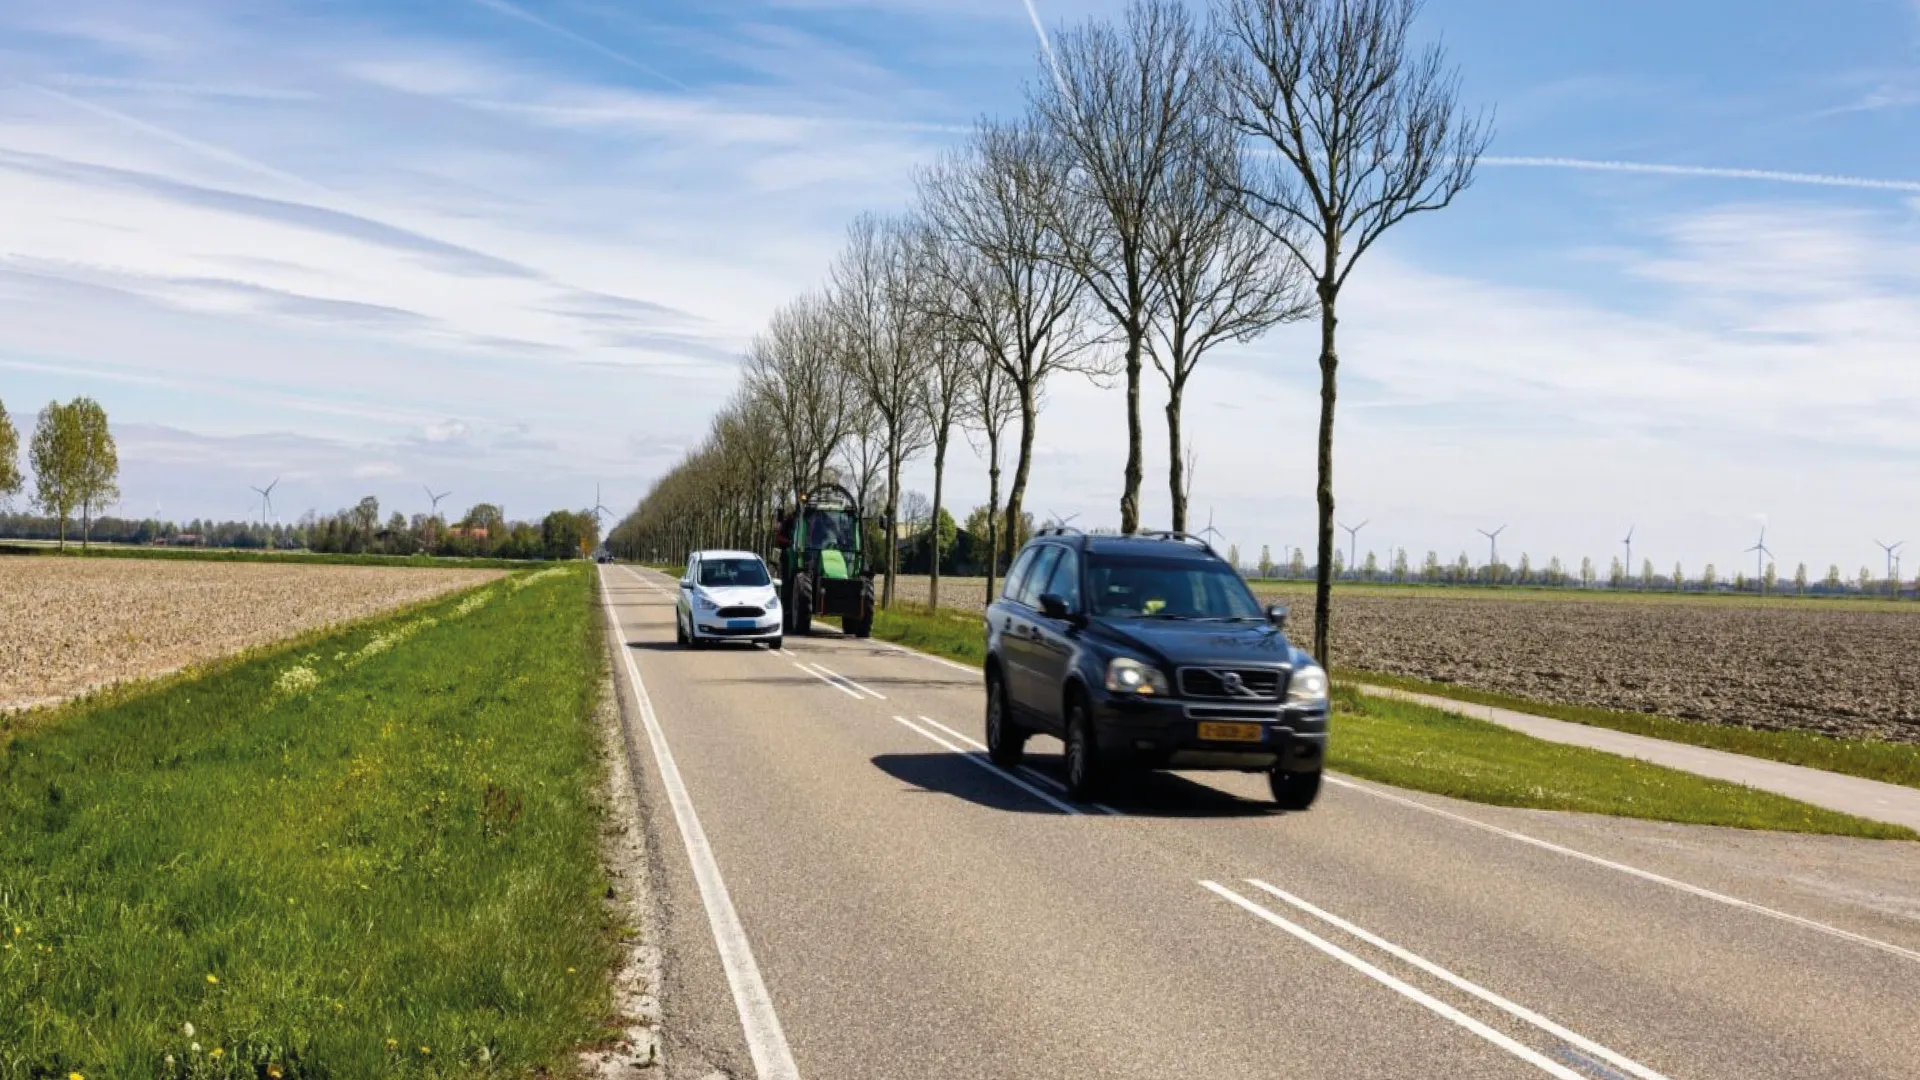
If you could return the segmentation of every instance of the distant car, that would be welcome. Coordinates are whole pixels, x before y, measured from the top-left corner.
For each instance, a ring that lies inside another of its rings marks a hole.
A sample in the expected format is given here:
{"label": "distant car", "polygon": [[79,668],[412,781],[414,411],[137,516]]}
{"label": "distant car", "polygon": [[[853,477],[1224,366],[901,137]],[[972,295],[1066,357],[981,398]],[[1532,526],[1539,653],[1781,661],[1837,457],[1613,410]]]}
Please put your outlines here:
{"label": "distant car", "polygon": [[690,554],[686,572],[680,583],[676,607],[676,641],[696,649],[718,641],[762,642],[777,650],[783,643],[782,617],[777,581],[772,578],[762,558],[750,552],[718,550]]}
{"label": "distant car", "polygon": [[1317,798],[1327,738],[1330,684],[1326,673],[1284,636],[1285,607],[1262,608],[1237,572],[1203,541],[1183,535],[1087,536],[1064,528],[1038,533],[1022,550],[1006,576],[1004,593],[986,610],[986,739],[992,760],[1008,768],[1020,763],[1030,733],[1054,733],[1065,742],[1065,780],[1073,798],[1090,798],[1129,769],[1159,768],[1260,771],[1268,773],[1273,800],[1284,809],[1305,809]]}

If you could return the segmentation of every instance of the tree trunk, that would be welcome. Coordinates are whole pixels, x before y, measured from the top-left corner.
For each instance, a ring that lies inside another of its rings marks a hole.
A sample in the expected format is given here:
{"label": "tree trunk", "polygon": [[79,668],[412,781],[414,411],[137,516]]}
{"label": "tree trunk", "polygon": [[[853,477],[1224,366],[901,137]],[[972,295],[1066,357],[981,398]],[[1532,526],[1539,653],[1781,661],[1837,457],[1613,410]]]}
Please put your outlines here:
{"label": "tree trunk", "polygon": [[59,541],[58,550],[64,553],[65,549],[67,525],[67,515],[68,511],[63,509],[58,513],[59,521],[58,531]]}
{"label": "tree trunk", "polygon": [[897,524],[899,493],[900,454],[896,451],[889,454],[887,484],[887,499],[883,528],[885,548],[885,575],[881,607],[891,610],[894,600],[899,546],[897,540],[898,533]]}
{"label": "tree trunk", "polygon": [[1131,535],[1139,530],[1139,496],[1143,475],[1142,423],[1140,412],[1141,335],[1135,328],[1129,328],[1126,355],[1127,405],[1129,450],[1124,475],[1124,488],[1120,503],[1121,534]]}
{"label": "tree trunk", "polygon": [[1169,480],[1172,512],[1172,531],[1185,532],[1187,528],[1187,503],[1184,489],[1185,481],[1184,464],[1182,452],[1181,415],[1183,388],[1178,381],[1169,382],[1169,399],[1166,410],[1170,452]]}
{"label": "tree trunk", "polygon": [[1334,548],[1334,501],[1332,471],[1332,448],[1337,391],[1336,312],[1337,287],[1324,282],[1320,285],[1321,333],[1321,406],[1317,455],[1317,554],[1315,606],[1314,656],[1323,668],[1331,670],[1330,642],[1331,594]]}
{"label": "tree trunk", "polygon": [[938,611],[941,568],[941,522],[944,470],[944,465],[949,435],[945,427],[934,438],[934,475],[932,501],[930,550],[931,554],[930,577],[927,605],[930,611]]}
{"label": "tree trunk", "polygon": [[83,502],[83,553],[90,550],[91,502]]}
{"label": "tree trunk", "polygon": [[999,499],[1001,470],[1000,463],[999,432],[990,428],[987,437],[989,444],[989,500],[986,513],[988,550],[986,564],[986,583],[985,602],[990,605],[994,599],[993,588],[997,572],[997,562],[999,555]]}
{"label": "tree trunk", "polygon": [[1013,484],[1008,496],[1004,517],[1005,524],[1004,535],[1010,552],[1020,533],[1020,513],[1029,476],[1033,444],[1037,422],[1037,413],[1033,389],[1030,384],[1021,388],[1021,413],[1022,427],[1019,450]]}

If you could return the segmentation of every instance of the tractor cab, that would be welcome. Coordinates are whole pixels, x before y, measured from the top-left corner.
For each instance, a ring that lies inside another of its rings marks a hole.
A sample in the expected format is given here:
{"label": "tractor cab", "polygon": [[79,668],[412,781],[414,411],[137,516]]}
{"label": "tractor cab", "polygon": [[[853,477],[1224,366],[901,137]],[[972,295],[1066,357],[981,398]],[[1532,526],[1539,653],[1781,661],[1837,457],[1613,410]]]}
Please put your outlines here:
{"label": "tractor cab", "polygon": [[842,616],[845,631],[864,638],[870,633],[873,608],[873,583],[864,558],[862,519],[855,497],[837,485],[826,485],[799,496],[793,508],[780,514],[776,540],[779,556],[783,608],[787,633],[808,633],[814,615]]}

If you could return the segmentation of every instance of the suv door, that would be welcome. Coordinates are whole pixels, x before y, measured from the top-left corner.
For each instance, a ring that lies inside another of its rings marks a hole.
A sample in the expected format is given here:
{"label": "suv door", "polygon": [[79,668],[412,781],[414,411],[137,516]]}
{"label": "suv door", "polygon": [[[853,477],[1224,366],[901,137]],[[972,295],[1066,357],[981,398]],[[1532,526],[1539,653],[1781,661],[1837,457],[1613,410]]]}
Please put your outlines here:
{"label": "suv door", "polygon": [[1038,685],[1035,668],[1038,662],[1037,636],[1038,598],[1041,585],[1049,578],[1060,549],[1056,544],[1040,544],[1033,547],[1034,555],[1025,574],[1009,578],[1009,590],[1003,600],[1006,616],[1002,653],[1007,670],[1007,686],[1009,699],[1014,708],[1023,713],[1038,713],[1045,691]]}
{"label": "suv door", "polygon": [[1030,675],[1033,685],[1033,711],[1051,731],[1064,732],[1064,685],[1077,643],[1079,631],[1072,618],[1050,618],[1041,610],[1040,597],[1051,594],[1062,599],[1069,617],[1082,611],[1081,560],[1078,551],[1061,546],[1044,583],[1033,588],[1033,610],[1030,620],[1034,632],[1029,639],[1031,658]]}

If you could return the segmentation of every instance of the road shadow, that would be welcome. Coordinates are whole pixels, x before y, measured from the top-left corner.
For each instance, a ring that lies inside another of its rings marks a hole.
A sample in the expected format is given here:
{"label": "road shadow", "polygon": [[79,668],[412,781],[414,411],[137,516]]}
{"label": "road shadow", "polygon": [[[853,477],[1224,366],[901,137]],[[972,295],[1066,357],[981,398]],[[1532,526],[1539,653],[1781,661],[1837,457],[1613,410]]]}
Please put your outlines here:
{"label": "road shadow", "polygon": [[[976,754],[972,763],[951,752],[876,755],[871,761],[885,774],[925,791],[951,795],[990,809],[1012,812],[1058,814],[1059,810],[1009,782],[996,766],[990,771],[977,765],[984,758]],[[1173,773],[1139,772],[1119,775],[1100,802],[1128,816],[1176,818],[1238,818],[1283,816],[1283,812],[1266,802],[1242,798]],[[1035,771],[1058,780],[1061,771],[1058,756],[1028,755],[1028,765]],[[1071,802],[1058,789],[1020,771],[1009,774],[1063,802]],[[1098,814],[1090,805],[1087,811]]]}
{"label": "road shadow", "polygon": [[[640,651],[675,652],[694,652],[691,647],[670,639],[654,641],[629,641],[625,643],[628,648]],[[744,652],[752,650],[766,651],[763,647],[740,642],[708,643],[700,651],[737,651]]]}

